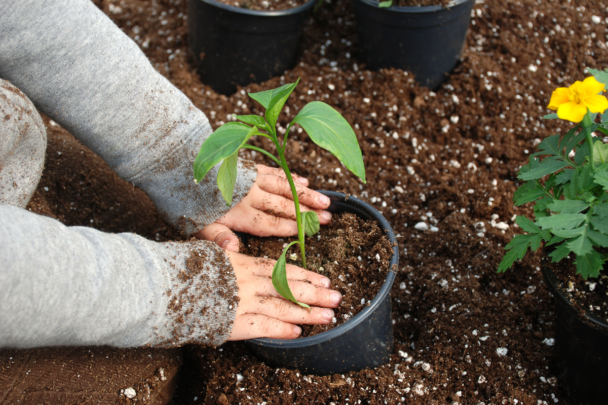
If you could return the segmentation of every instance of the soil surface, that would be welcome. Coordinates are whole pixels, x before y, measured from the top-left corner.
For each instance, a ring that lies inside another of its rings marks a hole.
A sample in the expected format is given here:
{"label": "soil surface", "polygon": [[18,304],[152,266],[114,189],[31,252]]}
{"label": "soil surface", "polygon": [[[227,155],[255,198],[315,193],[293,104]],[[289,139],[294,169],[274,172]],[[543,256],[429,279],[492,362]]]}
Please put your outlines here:
{"label": "soil surface", "polygon": [[608,322],[608,306],[607,302],[608,290],[608,277],[604,274],[600,274],[599,278],[590,278],[586,280],[576,274],[576,268],[574,264],[574,254],[556,263],[550,263],[550,260],[546,260],[546,264],[551,268],[561,283],[563,291],[568,295],[573,305],[582,313],[592,314]]}
{"label": "soil surface", "polygon": [[[392,294],[396,351],[387,364],[376,369],[324,377],[301,375],[298,371],[270,368],[250,355],[236,342],[214,349],[188,348],[174,401],[180,404],[311,404],[393,404],[403,402],[425,404],[567,404],[553,370],[553,306],[540,272],[540,254],[530,254],[504,275],[495,273],[505,245],[519,229],[513,222],[516,214],[530,214],[530,207],[513,207],[512,196],[518,185],[516,174],[543,137],[571,128],[568,123],[542,121],[552,90],[585,78],[584,69],[607,67],[606,36],[607,4],[597,1],[477,0],[460,63],[442,87],[434,92],[417,85],[410,73],[394,69],[370,72],[359,61],[354,15],[349,0],[328,1],[306,22],[295,68],[265,83],[249,85],[229,97],[216,94],[197,77],[187,45],[187,13],[185,0],[105,0],[96,2],[143,50],[157,69],[179,88],[208,116],[214,129],[231,119],[231,114],[258,114],[263,109],[245,94],[269,89],[302,78],[279,121],[282,129],[308,101],[321,100],[338,109],[354,127],[363,151],[369,182],[364,185],[343,169],[335,158],[312,143],[305,133],[296,132],[289,142],[287,159],[292,170],[310,179],[312,188],[345,191],[375,205],[399,233],[401,260]],[[165,240],[179,238],[152,210],[144,195],[110,173],[101,160],[87,159],[87,151],[62,130],[50,125],[47,167],[31,210],[60,218],[64,223],[96,227],[103,230],[136,232],[152,239]],[[78,171],[60,171],[70,148],[83,150],[68,157]],[[260,163],[273,164],[262,156],[248,151],[242,155]],[[264,138],[255,145],[270,147]],[[114,192],[120,186],[126,194]]]}
{"label": "soil surface", "polygon": [[[322,226],[319,234],[306,239],[306,248],[307,268],[331,279],[331,288],[341,293],[343,298],[339,307],[334,310],[335,316],[331,324],[319,325],[302,325],[302,337],[312,336],[329,330],[344,323],[368,306],[379,291],[389,270],[390,260],[393,252],[391,244],[376,222],[371,220],[364,221],[351,213],[334,214],[330,225]],[[256,257],[264,257],[276,260],[280,257],[286,245],[298,238],[265,238],[249,236],[242,243],[241,253]],[[301,255],[297,245],[291,248],[286,256],[288,264],[301,265]]]}
{"label": "soil surface", "polygon": [[305,4],[309,1],[318,1],[316,0],[216,0],[227,5],[246,9],[264,11],[272,11],[285,10],[295,8]]}

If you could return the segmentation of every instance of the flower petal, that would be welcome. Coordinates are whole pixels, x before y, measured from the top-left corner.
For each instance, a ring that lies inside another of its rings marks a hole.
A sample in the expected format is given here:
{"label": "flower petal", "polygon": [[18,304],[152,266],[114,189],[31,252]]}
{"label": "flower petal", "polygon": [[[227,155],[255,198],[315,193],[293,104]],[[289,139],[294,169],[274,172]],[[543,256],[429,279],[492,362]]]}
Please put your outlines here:
{"label": "flower petal", "polygon": [[583,104],[593,113],[603,113],[608,107],[608,100],[605,96],[597,95],[592,95],[583,100]]}
{"label": "flower petal", "polygon": [[579,91],[582,99],[584,100],[585,98],[593,95],[597,95],[604,91],[605,91],[605,84],[599,82],[592,76],[586,78],[583,82],[581,87]]}
{"label": "flower petal", "polygon": [[557,111],[558,118],[573,122],[578,123],[582,121],[587,112],[587,108],[582,104],[578,104],[574,102],[568,102],[560,105]]}
{"label": "flower petal", "polygon": [[548,109],[557,110],[560,105],[569,102],[569,89],[564,87],[560,87],[553,91],[548,107]]}

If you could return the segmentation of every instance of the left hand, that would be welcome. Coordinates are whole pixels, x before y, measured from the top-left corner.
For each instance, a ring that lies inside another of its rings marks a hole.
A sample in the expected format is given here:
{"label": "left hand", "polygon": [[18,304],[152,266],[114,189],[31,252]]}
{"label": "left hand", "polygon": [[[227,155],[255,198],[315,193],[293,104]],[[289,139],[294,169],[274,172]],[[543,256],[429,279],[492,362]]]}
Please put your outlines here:
{"label": "left hand", "polygon": [[[243,232],[258,236],[290,236],[297,235],[297,228],[294,204],[290,186],[283,170],[257,164],[258,175],[248,194],[222,217],[202,230],[193,235],[198,238],[213,241],[223,248],[235,252],[239,252],[239,242],[237,237],[232,231]],[[328,197],[306,187],[309,183],[308,179],[292,174],[299,199],[301,212],[312,210],[318,213],[320,224],[329,224],[332,214],[324,210],[329,207],[330,201]]]}

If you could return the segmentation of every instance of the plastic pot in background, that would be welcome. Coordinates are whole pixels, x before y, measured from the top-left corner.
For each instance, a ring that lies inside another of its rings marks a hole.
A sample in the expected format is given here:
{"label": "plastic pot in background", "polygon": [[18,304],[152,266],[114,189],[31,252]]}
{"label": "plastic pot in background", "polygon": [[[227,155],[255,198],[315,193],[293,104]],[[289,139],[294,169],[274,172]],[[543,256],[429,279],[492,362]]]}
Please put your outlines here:
{"label": "plastic pot in background", "polygon": [[353,0],[354,11],[356,16],[360,55],[367,68],[373,70],[392,67],[413,72],[421,85],[435,89],[445,80],[456,65],[460,57],[464,44],[472,10],[475,0],[454,0],[447,9],[440,6],[379,8],[376,0]]}
{"label": "plastic pot in background", "polygon": [[[261,360],[274,367],[298,368],[302,373],[319,375],[350,372],[368,368],[374,368],[387,362],[394,346],[391,313],[391,300],[390,291],[395,278],[395,273],[389,270],[387,277],[380,290],[369,306],[345,323],[330,330],[313,336],[291,340],[272,339],[266,338],[249,340],[245,343]],[[398,249],[395,235],[390,225],[380,213],[370,205],[354,197],[348,197],[342,193],[327,191],[319,191],[331,198],[331,205],[328,210],[333,213],[342,212],[350,212],[364,219],[372,219],[376,220],[394,246],[389,269],[395,269],[398,265]]]}
{"label": "plastic pot in background", "polygon": [[286,70],[291,69],[295,62],[297,46],[303,29],[303,24],[314,5],[314,0],[293,9],[274,11],[265,11],[251,10],[227,5],[214,0],[188,0],[188,24],[190,49],[199,63],[198,72],[203,82],[222,94],[229,95],[235,92],[237,85],[244,86],[253,82],[259,83],[281,74]]}
{"label": "plastic pot in background", "polygon": [[557,377],[560,382],[565,393],[574,404],[605,404],[608,397],[608,343],[608,323],[603,319],[591,314],[584,313],[574,308],[560,283],[548,264],[543,264],[542,269],[544,277],[549,289],[554,296],[555,308],[555,337],[554,348]]}

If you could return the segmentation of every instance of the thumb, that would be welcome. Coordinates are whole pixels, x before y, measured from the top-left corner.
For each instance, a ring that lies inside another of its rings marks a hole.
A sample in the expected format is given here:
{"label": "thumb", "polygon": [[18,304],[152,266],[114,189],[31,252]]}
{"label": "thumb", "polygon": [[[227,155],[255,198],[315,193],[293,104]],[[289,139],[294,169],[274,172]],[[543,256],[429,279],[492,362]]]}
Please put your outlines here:
{"label": "thumb", "polygon": [[223,249],[235,252],[239,252],[239,242],[238,237],[226,226],[218,223],[214,223],[193,235],[197,238],[214,242]]}

